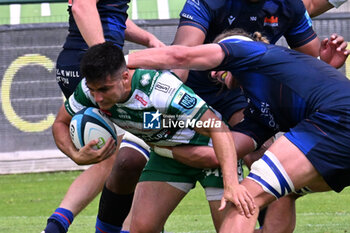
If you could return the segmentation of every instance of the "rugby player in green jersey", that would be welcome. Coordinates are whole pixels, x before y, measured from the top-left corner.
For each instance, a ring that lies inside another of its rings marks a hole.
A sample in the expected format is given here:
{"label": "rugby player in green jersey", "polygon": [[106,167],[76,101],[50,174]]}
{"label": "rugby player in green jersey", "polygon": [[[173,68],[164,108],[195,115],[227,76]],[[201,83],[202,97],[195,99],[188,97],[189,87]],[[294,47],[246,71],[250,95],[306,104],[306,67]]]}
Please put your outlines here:
{"label": "rugby player in green jersey", "polygon": [[[140,182],[136,188],[134,206],[131,228],[131,232],[160,232],[167,218],[185,195],[199,181],[203,187],[224,191],[217,196],[222,196],[220,210],[224,210],[227,202],[231,202],[238,207],[240,213],[250,217],[255,212],[255,205],[250,195],[238,182],[237,167],[237,157],[231,132],[228,128],[214,113],[205,102],[179,80],[175,75],[168,71],[142,70],[131,70],[127,69],[122,51],[111,43],[107,42],[102,44],[91,47],[84,56],[81,65],[81,70],[84,78],[74,93],[60,110],[53,126],[53,133],[57,146],[70,157],[87,156],[103,156],[103,148],[106,153],[114,147],[112,138],[100,151],[94,151],[89,144],[83,147],[80,151],[76,150],[69,137],[69,123],[73,114],[86,107],[96,107],[107,113],[115,124],[142,139],[152,147],[150,158],[140,178]],[[212,145],[222,170],[212,174],[211,170],[191,167],[170,158],[157,155],[158,146],[182,146],[180,145],[207,146]],[[168,116],[168,124],[163,127],[160,121]],[[136,217],[142,212],[143,218]]]}

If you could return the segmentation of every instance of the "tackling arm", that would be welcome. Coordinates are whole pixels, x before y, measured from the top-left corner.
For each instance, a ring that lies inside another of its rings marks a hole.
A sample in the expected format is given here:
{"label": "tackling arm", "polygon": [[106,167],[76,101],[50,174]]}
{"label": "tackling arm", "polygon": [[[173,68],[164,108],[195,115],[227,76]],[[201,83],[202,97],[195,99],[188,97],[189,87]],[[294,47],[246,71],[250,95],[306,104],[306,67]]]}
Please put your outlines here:
{"label": "tackling arm", "polygon": [[216,67],[221,64],[225,56],[225,55],[221,48],[218,44],[205,44],[207,45],[202,45],[191,47],[177,45],[169,46],[161,48],[155,48],[138,51],[128,55],[128,68],[137,68],[162,69],[183,69],[206,70]]}
{"label": "tackling arm", "polygon": [[[173,45],[174,45],[194,46],[198,45],[203,44],[205,39],[205,35],[203,31],[197,28],[192,26],[186,25],[187,26],[182,26],[178,28],[174,38]],[[176,75],[181,78],[182,81],[186,83],[188,75],[189,70],[181,69],[176,69],[178,70],[173,70]],[[187,36],[190,35],[192,36]]]}

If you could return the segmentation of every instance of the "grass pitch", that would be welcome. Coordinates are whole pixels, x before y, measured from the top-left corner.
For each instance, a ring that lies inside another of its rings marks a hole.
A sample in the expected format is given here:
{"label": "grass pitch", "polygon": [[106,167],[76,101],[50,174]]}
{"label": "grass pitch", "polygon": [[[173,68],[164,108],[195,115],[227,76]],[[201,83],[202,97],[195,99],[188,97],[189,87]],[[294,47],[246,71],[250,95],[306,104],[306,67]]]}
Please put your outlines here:
{"label": "grass pitch", "polygon": [[[23,233],[38,233],[42,231],[46,224],[46,220],[58,206],[66,191],[73,180],[78,176],[80,172],[59,172],[55,173],[24,174],[14,175],[4,175],[0,176],[0,232]],[[297,202],[297,222],[296,233],[343,233],[350,232],[350,188],[346,188],[342,193],[338,194],[333,192],[313,194],[300,198]],[[202,189],[199,184],[196,188],[189,193],[170,217],[165,228],[167,232],[182,233],[187,233],[191,232],[204,233],[214,232],[207,203]],[[77,233],[94,232],[94,227],[98,205],[98,197],[79,215],[75,219],[69,230],[70,233]]]}

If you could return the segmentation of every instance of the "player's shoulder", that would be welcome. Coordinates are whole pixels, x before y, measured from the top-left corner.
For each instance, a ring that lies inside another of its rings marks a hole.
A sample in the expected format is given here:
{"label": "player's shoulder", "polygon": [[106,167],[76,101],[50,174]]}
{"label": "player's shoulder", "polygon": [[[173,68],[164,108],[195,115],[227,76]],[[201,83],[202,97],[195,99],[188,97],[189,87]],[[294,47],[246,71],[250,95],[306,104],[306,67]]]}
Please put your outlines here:
{"label": "player's shoulder", "polygon": [[169,73],[169,71],[156,70],[144,69],[136,69],[132,77],[132,90],[137,90],[135,89],[141,90],[146,93],[150,93],[153,89],[156,82],[159,78],[161,76],[165,73]]}

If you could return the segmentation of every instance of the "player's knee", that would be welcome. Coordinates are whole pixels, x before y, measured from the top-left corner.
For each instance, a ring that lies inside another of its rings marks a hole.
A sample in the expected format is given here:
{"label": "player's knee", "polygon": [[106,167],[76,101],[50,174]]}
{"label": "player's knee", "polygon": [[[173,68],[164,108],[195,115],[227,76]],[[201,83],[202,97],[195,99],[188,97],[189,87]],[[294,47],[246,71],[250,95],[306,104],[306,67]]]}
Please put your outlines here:
{"label": "player's knee", "polygon": [[125,174],[140,173],[144,167],[146,163],[146,160],[143,155],[139,152],[131,148],[126,147],[122,147],[124,148],[121,148],[117,156],[117,158],[113,170],[121,174]]}
{"label": "player's knee", "polygon": [[130,228],[130,232],[137,233],[148,233],[161,232],[161,229],[158,230],[158,228],[148,220],[145,218],[132,217],[132,220]]}
{"label": "player's knee", "polygon": [[118,154],[113,167],[112,171],[109,176],[106,182],[106,186],[112,191],[116,193],[129,193],[133,191],[144,167],[146,163],[146,159],[142,155],[138,154],[139,152],[134,150],[131,148],[121,148]]}

